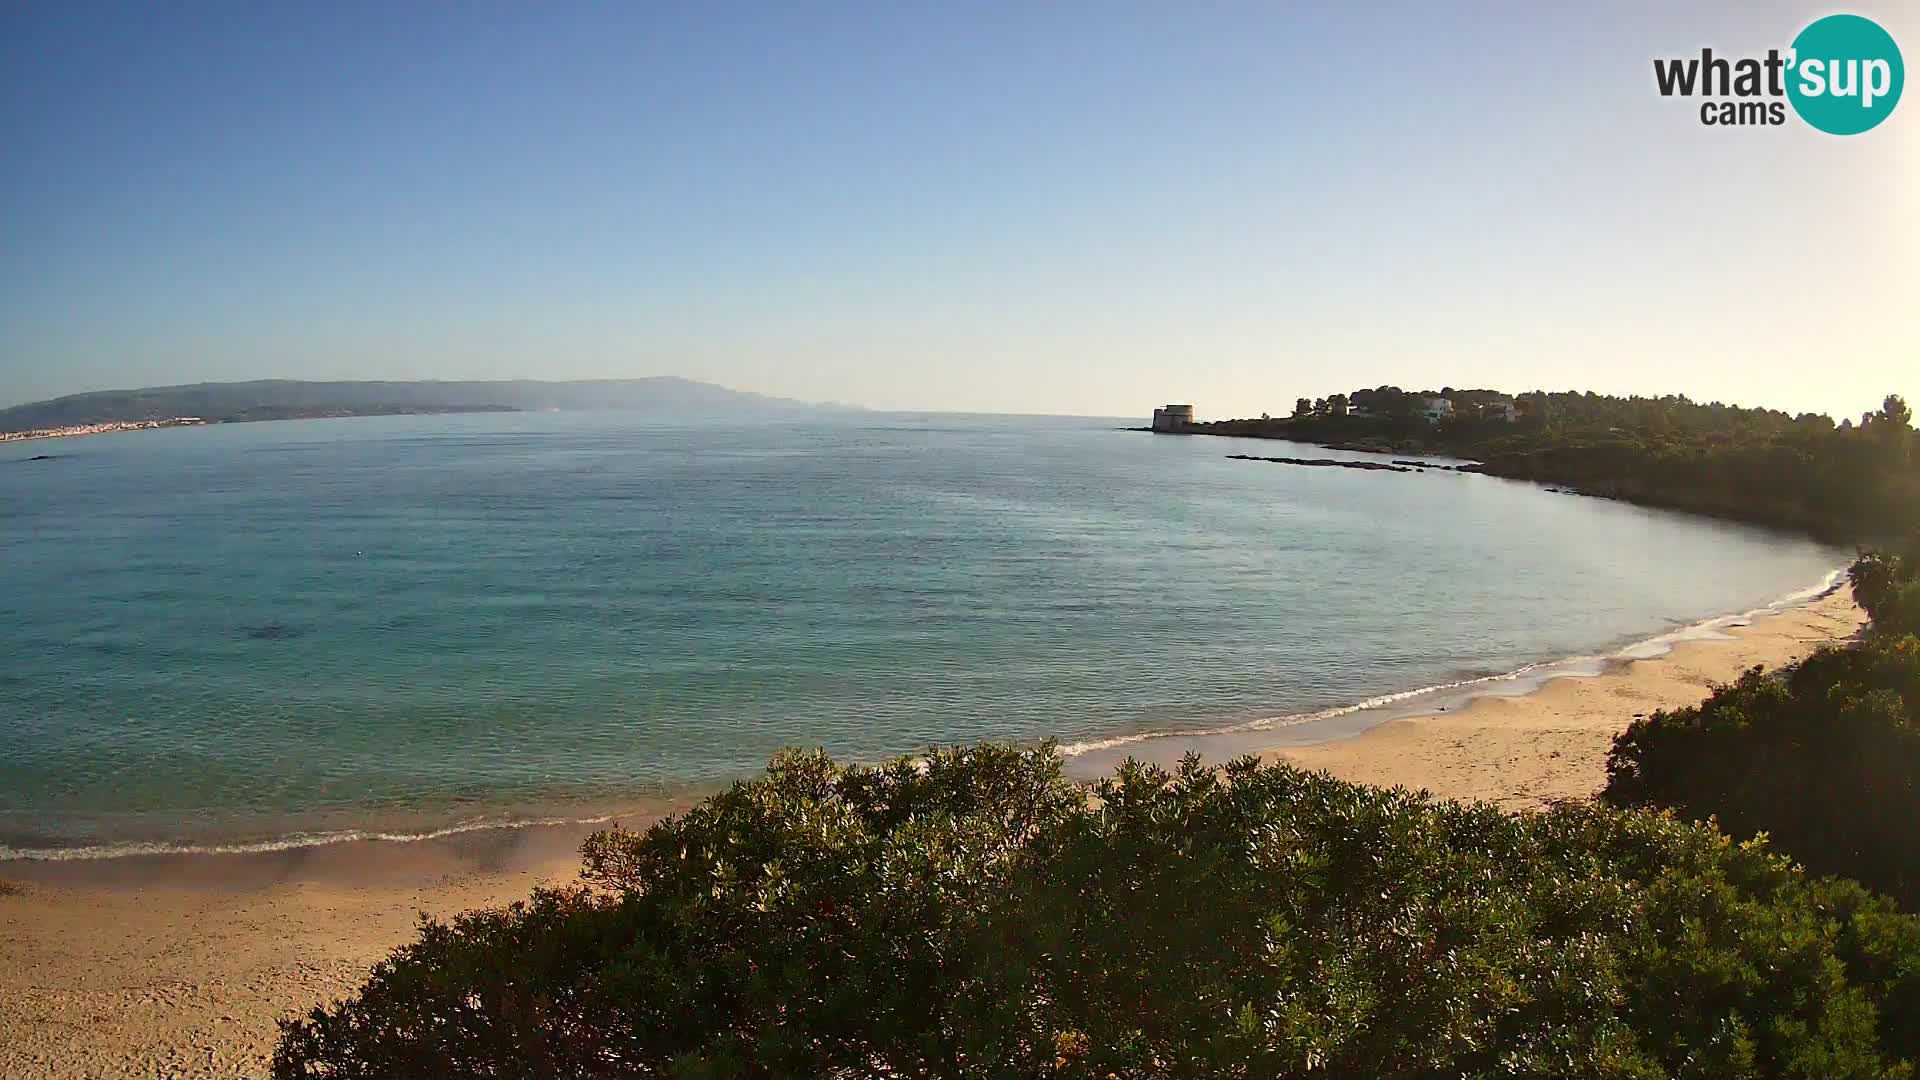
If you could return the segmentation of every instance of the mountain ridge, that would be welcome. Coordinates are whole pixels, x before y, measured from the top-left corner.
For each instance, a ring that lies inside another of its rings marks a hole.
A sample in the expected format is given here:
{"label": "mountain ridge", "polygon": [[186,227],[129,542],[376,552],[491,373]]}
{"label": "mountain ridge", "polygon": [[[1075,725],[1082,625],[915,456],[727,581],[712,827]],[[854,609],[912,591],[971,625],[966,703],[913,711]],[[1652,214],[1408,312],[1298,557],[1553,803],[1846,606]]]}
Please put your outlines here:
{"label": "mountain ridge", "polygon": [[682,415],[803,413],[847,408],[742,391],[676,376],[656,376],[640,378],[554,381],[534,380],[384,380],[318,381],[279,379],[200,383],[86,392],[0,408],[0,432],[97,423],[132,422],[194,416],[217,422],[321,416],[372,415],[413,412],[584,410],[625,410],[671,412]]}

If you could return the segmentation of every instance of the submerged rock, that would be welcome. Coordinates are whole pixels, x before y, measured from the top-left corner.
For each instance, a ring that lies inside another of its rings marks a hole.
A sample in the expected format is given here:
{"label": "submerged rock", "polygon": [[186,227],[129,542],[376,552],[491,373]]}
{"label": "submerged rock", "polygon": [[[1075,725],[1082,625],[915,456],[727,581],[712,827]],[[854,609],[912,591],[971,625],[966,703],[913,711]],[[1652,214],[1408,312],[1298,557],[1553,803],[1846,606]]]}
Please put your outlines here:
{"label": "submerged rock", "polygon": [[1311,467],[1338,467],[1370,471],[1381,471],[1409,473],[1417,470],[1394,464],[1333,459],[1313,459],[1278,457],[1263,457],[1248,455],[1226,455],[1229,459],[1238,460],[1261,461]]}

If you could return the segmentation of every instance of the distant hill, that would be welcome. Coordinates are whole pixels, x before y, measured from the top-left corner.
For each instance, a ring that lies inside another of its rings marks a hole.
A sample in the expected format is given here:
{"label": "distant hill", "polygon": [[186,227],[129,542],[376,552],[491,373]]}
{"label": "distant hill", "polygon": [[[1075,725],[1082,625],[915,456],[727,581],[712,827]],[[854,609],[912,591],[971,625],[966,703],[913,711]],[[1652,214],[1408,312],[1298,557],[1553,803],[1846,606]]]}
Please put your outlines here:
{"label": "distant hill", "polygon": [[218,422],[309,417],[512,410],[637,410],[679,416],[798,413],[830,407],[751,393],[675,377],[557,382],[529,381],[314,382],[281,380],[199,384],[84,393],[0,409],[0,432],[83,424],[195,416]]}

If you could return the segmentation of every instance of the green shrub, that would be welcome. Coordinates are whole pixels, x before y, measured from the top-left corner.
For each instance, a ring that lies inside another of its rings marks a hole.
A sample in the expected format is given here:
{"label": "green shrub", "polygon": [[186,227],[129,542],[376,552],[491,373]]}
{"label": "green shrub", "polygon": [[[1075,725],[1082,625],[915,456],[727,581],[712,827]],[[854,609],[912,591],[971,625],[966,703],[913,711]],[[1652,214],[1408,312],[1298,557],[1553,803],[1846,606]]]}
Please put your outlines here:
{"label": "green shrub", "polygon": [[1766,848],[1664,816],[1584,804],[1522,817],[1240,760],[1219,774],[1190,759],[1174,774],[1130,763],[1089,793],[1065,781],[1055,752],[983,746],[875,768],[841,767],[821,754],[783,753],[757,778],[641,834],[611,831],[588,841],[583,885],[437,924],[382,964],[357,997],[285,1024],[273,1068],[278,1078],[456,1076],[641,1077],[795,1076],[1905,1078],[1920,1049],[1920,923],[1851,883],[1813,880]]}
{"label": "green shrub", "polygon": [[1780,849],[1820,873],[1845,875],[1890,895],[1909,910],[1920,910],[1920,640],[1908,620],[1920,614],[1920,556],[1876,553],[1862,557],[1851,570],[1858,598],[1873,619],[1871,632],[1860,642],[1821,649],[1792,670],[1775,677],[1756,667],[1732,685],[1720,687],[1699,706],[1655,713],[1630,725],[1613,743],[1605,799],[1619,806],[1668,808],[1685,818],[1715,820],[1737,838],[1766,833]]}
{"label": "green shrub", "polygon": [[1903,551],[1892,552],[1878,551],[1865,554],[1851,567],[1850,574],[1856,598],[1872,619],[1875,632],[1884,636],[1920,634],[1920,531],[1907,541]]}

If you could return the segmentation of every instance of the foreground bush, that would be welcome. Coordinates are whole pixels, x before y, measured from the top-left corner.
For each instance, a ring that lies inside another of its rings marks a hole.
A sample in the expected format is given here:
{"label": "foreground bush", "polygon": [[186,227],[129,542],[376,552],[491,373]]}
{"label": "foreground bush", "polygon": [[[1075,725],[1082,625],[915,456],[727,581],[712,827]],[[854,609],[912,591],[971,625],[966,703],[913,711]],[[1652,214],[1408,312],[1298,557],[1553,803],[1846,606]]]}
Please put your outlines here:
{"label": "foreground bush", "polygon": [[1627,807],[1667,807],[1684,817],[1713,819],[1737,838],[1765,832],[1781,850],[1816,871],[1849,876],[1892,896],[1909,910],[1920,911],[1920,638],[1920,541],[1919,537],[1906,553],[1872,553],[1858,561],[1852,571],[1856,596],[1873,621],[1863,640],[1818,651],[1794,669],[1774,677],[1756,668],[1732,685],[1719,688],[1698,707],[1658,712],[1635,722],[1616,739],[1610,757],[1606,800]]}
{"label": "foreground bush", "polygon": [[1874,633],[1881,638],[1920,634],[1920,532],[1916,532],[1906,543],[1902,550],[1868,552],[1851,567],[1850,575],[1858,602],[1871,616]]}
{"label": "foreground bush", "polygon": [[1056,754],[987,746],[874,769],[839,767],[821,754],[782,754],[765,774],[643,834],[601,833],[586,844],[585,884],[438,925],[378,967],[358,997],[285,1025],[273,1068],[278,1077],[538,1076],[543,1077],[919,1076],[1562,1077],[1907,1077],[1920,1045],[1920,923],[1850,883],[1812,880],[1764,848],[1665,817],[1585,805],[1518,817],[1241,761],[1220,776],[1190,760],[1175,774],[1129,765],[1087,797],[1063,779]]}

